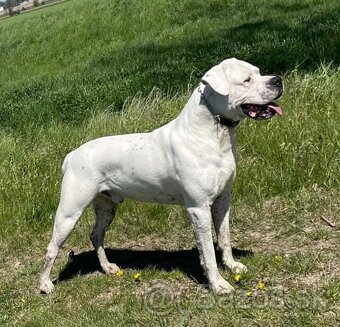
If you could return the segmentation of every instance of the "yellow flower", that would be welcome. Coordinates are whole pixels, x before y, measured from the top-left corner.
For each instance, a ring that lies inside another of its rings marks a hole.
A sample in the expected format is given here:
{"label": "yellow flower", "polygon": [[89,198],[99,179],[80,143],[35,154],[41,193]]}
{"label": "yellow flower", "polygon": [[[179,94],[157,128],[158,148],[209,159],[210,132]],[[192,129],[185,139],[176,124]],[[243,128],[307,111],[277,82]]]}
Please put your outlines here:
{"label": "yellow flower", "polygon": [[265,285],[263,281],[259,281],[258,284],[258,289],[263,290],[265,287]]}
{"label": "yellow flower", "polygon": [[277,254],[274,258],[274,261],[278,263],[279,263],[283,260],[282,256],[278,255]]}
{"label": "yellow flower", "polygon": [[140,278],[141,276],[141,274],[139,273],[137,273],[133,275],[134,279],[136,280]]}
{"label": "yellow flower", "polygon": [[234,278],[236,282],[240,282],[241,278],[241,275],[238,274],[234,276]]}
{"label": "yellow flower", "polygon": [[250,297],[254,294],[253,293],[252,291],[248,291],[247,293],[246,291],[246,295],[249,297]]}
{"label": "yellow flower", "polygon": [[124,271],[122,270],[120,270],[116,272],[116,276],[120,276],[119,277],[124,275]]}

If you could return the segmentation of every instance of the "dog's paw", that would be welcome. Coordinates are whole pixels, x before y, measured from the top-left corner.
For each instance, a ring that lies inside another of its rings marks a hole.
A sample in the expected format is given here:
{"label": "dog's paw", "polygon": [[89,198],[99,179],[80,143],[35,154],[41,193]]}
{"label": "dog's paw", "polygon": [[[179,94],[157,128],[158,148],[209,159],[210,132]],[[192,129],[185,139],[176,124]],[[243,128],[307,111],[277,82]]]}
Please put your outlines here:
{"label": "dog's paw", "polygon": [[239,262],[235,262],[232,264],[231,271],[234,273],[238,274],[242,273],[246,273],[247,271],[247,267],[241,263]]}
{"label": "dog's paw", "polygon": [[224,262],[226,263],[224,263],[226,267],[230,269],[233,273],[237,274],[246,273],[247,271],[247,267],[241,263],[239,262],[234,261],[230,263]]}
{"label": "dog's paw", "polygon": [[102,266],[102,268],[106,274],[113,274],[117,273],[120,269],[116,264],[112,263],[108,263],[108,264]]}
{"label": "dog's paw", "polygon": [[40,283],[39,289],[42,294],[51,294],[53,292],[54,288],[54,286],[51,280],[47,279],[49,280],[42,280]]}
{"label": "dog's paw", "polygon": [[211,282],[210,287],[213,292],[217,294],[229,294],[233,292],[234,292],[234,288],[224,279],[221,277],[216,281],[218,282],[212,283]]}

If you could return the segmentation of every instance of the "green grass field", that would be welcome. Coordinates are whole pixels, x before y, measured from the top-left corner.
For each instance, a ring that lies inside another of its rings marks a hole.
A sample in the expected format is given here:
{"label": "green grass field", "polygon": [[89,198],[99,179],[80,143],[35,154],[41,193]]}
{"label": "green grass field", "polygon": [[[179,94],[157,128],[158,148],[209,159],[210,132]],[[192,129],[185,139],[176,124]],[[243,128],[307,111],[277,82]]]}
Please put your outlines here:
{"label": "green grass field", "polygon": [[[74,0],[0,21],[0,325],[7,326],[241,326],[245,325],[271,327],[340,326],[340,219],[340,138],[339,134],[340,114],[340,4],[334,0],[243,1],[201,0],[169,1]],[[169,121],[177,115],[206,70],[227,57],[237,57],[259,66],[262,72],[283,74],[285,82],[285,92],[280,102],[285,115],[267,122],[245,121],[238,127],[238,175],[233,192],[232,238],[236,256],[248,267],[249,272],[237,284],[231,272],[220,270],[236,289],[234,296],[215,296],[206,290],[191,229],[182,207],[145,204],[126,201],[120,208],[106,239],[108,256],[123,268],[123,276],[107,276],[101,273],[89,239],[94,220],[91,208],[85,212],[80,223],[61,252],[52,275],[60,279],[52,296],[40,296],[37,287],[44,253],[51,234],[54,213],[57,206],[61,179],[60,169],[64,156],[83,142],[100,136],[151,130]],[[329,227],[320,216],[328,218],[336,227]],[[133,277],[136,272],[142,275],[137,281]],[[257,288],[260,281],[264,282],[264,289]]]}

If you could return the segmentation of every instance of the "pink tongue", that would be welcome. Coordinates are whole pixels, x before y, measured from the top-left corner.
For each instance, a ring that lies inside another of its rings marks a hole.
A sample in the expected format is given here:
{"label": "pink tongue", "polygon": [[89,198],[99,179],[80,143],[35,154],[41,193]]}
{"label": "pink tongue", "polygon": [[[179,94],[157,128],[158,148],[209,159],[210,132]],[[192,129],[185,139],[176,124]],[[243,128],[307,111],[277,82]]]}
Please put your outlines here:
{"label": "pink tongue", "polygon": [[282,110],[280,106],[279,106],[275,103],[271,103],[268,107],[273,110],[280,116],[282,116],[283,112],[282,114]]}

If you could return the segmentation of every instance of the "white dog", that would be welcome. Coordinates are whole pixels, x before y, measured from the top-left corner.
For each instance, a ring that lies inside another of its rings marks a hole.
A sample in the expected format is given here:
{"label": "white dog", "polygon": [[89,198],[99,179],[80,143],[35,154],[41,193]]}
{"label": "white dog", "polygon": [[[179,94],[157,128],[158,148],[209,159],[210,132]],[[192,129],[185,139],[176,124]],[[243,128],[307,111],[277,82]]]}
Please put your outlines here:
{"label": "white dog", "polygon": [[184,205],[191,221],[200,256],[200,262],[206,273],[210,288],[217,293],[229,293],[234,289],[220,274],[216,263],[211,226],[213,220],[224,265],[236,273],[247,269],[243,264],[233,260],[229,229],[229,212],[231,188],[236,172],[235,145],[235,127],[242,118],[249,117],[256,119],[269,119],[277,113],[282,114],[280,107],[273,101],[282,95],[283,87],[281,78],[277,76],[261,76],[258,68],[238,59],[228,59],[215,66],[206,73],[179,116],[168,124],[149,133],[122,135],[98,138],[83,145],[66,156],[62,169],[64,175],[62,183],[60,202],[55,217],[53,235],[47,250],[45,266],[40,281],[40,290],[44,293],[52,293],[53,284],[49,276],[59,250],[70,234],[85,208],[92,202],[95,210],[96,222],[91,235],[91,240],[97,252],[101,267],[107,273],[113,274],[119,270],[117,265],[109,262],[105,254],[103,243],[105,233],[115,214],[118,205],[126,197],[141,201]]}

